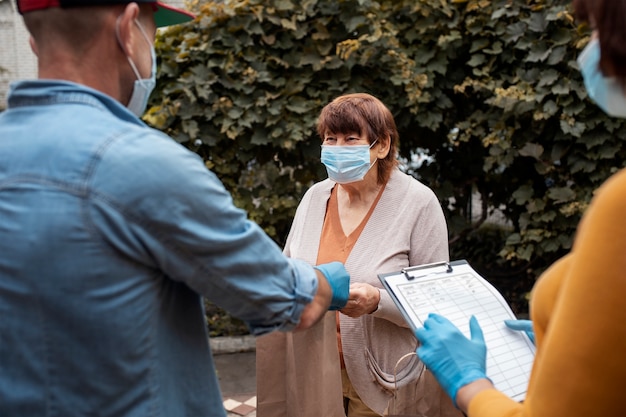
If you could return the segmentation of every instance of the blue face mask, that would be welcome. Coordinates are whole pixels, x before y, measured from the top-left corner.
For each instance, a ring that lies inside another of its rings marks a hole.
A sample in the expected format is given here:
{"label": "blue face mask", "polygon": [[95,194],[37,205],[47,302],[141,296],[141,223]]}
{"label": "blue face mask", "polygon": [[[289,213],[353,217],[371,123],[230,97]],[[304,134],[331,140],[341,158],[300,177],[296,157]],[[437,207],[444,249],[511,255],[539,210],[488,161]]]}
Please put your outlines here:
{"label": "blue face mask", "polygon": [[618,82],[613,78],[608,78],[603,75],[599,69],[600,53],[600,47],[597,37],[589,42],[580,55],[577,61],[583,77],[585,86],[589,96],[601,109],[611,116],[617,117],[626,118],[626,98],[624,90]]}
{"label": "blue face mask", "polygon": [[[145,31],[138,21],[135,21],[145,39],[150,47],[150,49],[152,64],[150,78],[141,78],[138,69],[131,59],[127,56],[130,65],[137,79],[135,82],[127,108],[139,118],[145,111],[149,97],[156,85],[156,55],[154,47],[150,41]],[[119,34],[117,34],[118,40],[119,42]]]}
{"label": "blue face mask", "polygon": [[377,142],[375,141],[370,145],[352,145],[346,146],[326,145],[322,145],[321,156],[321,161],[326,167],[329,178],[339,184],[346,184],[362,180],[374,164],[379,159],[375,159],[374,163],[370,163],[370,149]]}

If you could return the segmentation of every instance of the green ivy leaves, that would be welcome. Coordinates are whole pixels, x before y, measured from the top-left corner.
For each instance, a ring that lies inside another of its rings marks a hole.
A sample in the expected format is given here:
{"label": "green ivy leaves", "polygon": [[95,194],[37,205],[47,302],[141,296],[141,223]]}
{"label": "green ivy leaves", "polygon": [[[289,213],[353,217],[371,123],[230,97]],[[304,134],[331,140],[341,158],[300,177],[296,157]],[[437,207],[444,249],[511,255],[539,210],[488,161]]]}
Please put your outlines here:
{"label": "green ivy leaves", "polygon": [[[289,0],[196,1],[196,21],[160,32],[156,45],[159,58],[159,84],[144,119],[200,154],[231,191],[235,202],[249,212],[279,244],[284,241],[300,196],[314,182],[326,177],[319,159],[319,143],[314,124],[322,107],[338,95],[362,90],[380,97],[394,113],[401,137],[401,157],[409,160],[418,152],[427,154],[436,161],[407,169],[435,190],[446,212],[453,245],[463,245],[464,236],[481,226],[496,207],[504,214],[511,234],[500,251],[501,258],[515,261],[548,260],[568,250],[577,224],[594,190],[623,164],[626,133],[623,121],[609,118],[588,99],[575,60],[589,39],[589,29],[575,22],[568,0],[310,0],[298,2]],[[469,208],[478,195],[483,203],[479,214]]]}

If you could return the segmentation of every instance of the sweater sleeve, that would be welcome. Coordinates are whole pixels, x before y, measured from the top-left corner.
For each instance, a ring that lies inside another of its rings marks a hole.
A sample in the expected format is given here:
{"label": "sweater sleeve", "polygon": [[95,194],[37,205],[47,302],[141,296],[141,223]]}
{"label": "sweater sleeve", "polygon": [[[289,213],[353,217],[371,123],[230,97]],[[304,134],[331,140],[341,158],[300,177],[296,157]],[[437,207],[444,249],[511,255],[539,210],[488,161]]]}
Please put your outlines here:
{"label": "sweater sleeve", "polygon": [[[418,205],[405,202],[406,206],[417,207],[405,213],[399,213],[399,217],[407,219],[411,229],[409,236],[408,266],[412,266],[449,260],[448,243],[448,233],[446,221],[440,204],[434,192],[412,178],[405,196],[419,202]],[[388,320],[401,327],[409,327],[390,295],[384,289],[380,289],[380,300],[378,308],[372,315],[378,318]]]}
{"label": "sweater sleeve", "polygon": [[390,321],[398,326],[408,328],[409,326],[402,315],[397,307],[391,297],[385,289],[380,288],[380,299],[379,304],[377,310],[372,313],[372,316]]}
{"label": "sweater sleeve", "polygon": [[470,417],[484,416],[485,417],[489,416],[510,417],[523,415],[523,405],[516,402],[501,392],[495,389],[484,390],[475,397],[470,404],[467,415]]}
{"label": "sweater sleeve", "polygon": [[316,264],[319,249],[321,232],[325,215],[325,208],[332,186],[329,181],[323,181],[315,184],[307,190],[297,208],[283,251],[288,256],[292,258],[301,259],[312,265]]}
{"label": "sweater sleeve", "polygon": [[417,218],[416,225],[411,236],[411,247],[409,257],[411,265],[416,265],[440,262],[449,261],[448,230],[444,214],[438,199],[432,190],[428,189],[429,198],[422,209],[422,213]]}

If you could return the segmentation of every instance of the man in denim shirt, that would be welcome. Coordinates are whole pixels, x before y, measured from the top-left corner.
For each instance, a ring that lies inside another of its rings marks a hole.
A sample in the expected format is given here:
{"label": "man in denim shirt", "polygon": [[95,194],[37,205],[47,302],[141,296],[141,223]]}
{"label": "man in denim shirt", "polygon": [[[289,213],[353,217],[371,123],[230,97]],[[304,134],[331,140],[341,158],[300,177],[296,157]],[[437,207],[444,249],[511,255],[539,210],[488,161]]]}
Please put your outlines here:
{"label": "man in denim shirt", "polygon": [[0,114],[0,417],[57,416],[155,416],[225,416],[208,342],[201,297],[206,297],[247,322],[253,334],[295,330],[312,326],[329,309],[339,309],[347,303],[349,278],[342,264],[333,263],[315,267],[284,257],[279,247],[237,208],[219,180],[205,168],[201,159],[163,134],[146,126],[139,118],[155,80],[154,28],[189,21],[193,16],[151,0],[18,0],[19,10],[32,37],[31,44],[38,57],[39,79],[12,84],[6,111]]}

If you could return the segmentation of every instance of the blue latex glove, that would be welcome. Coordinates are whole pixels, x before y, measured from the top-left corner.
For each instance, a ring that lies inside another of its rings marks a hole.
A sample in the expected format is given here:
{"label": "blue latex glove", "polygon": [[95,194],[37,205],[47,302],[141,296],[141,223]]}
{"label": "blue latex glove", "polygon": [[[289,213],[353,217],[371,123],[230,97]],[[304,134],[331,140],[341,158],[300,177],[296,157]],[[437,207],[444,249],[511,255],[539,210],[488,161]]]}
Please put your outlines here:
{"label": "blue latex glove", "polygon": [[416,335],[422,344],[417,350],[417,354],[422,361],[433,374],[456,405],[456,395],[460,388],[478,379],[486,378],[486,357],[487,351],[482,330],[476,318],[472,316],[469,323],[471,335],[471,340],[467,339],[455,325],[441,315],[431,313],[425,322],[423,327],[416,331]]}
{"label": "blue latex glove", "polygon": [[339,262],[331,262],[329,263],[315,266],[326,278],[332,290],[332,295],[331,304],[328,310],[340,310],[347,304],[349,293],[350,277],[343,264]]}
{"label": "blue latex glove", "polygon": [[504,320],[505,325],[511,329],[519,331],[524,331],[531,340],[534,345],[535,343],[535,335],[533,330],[532,321],[530,320]]}

